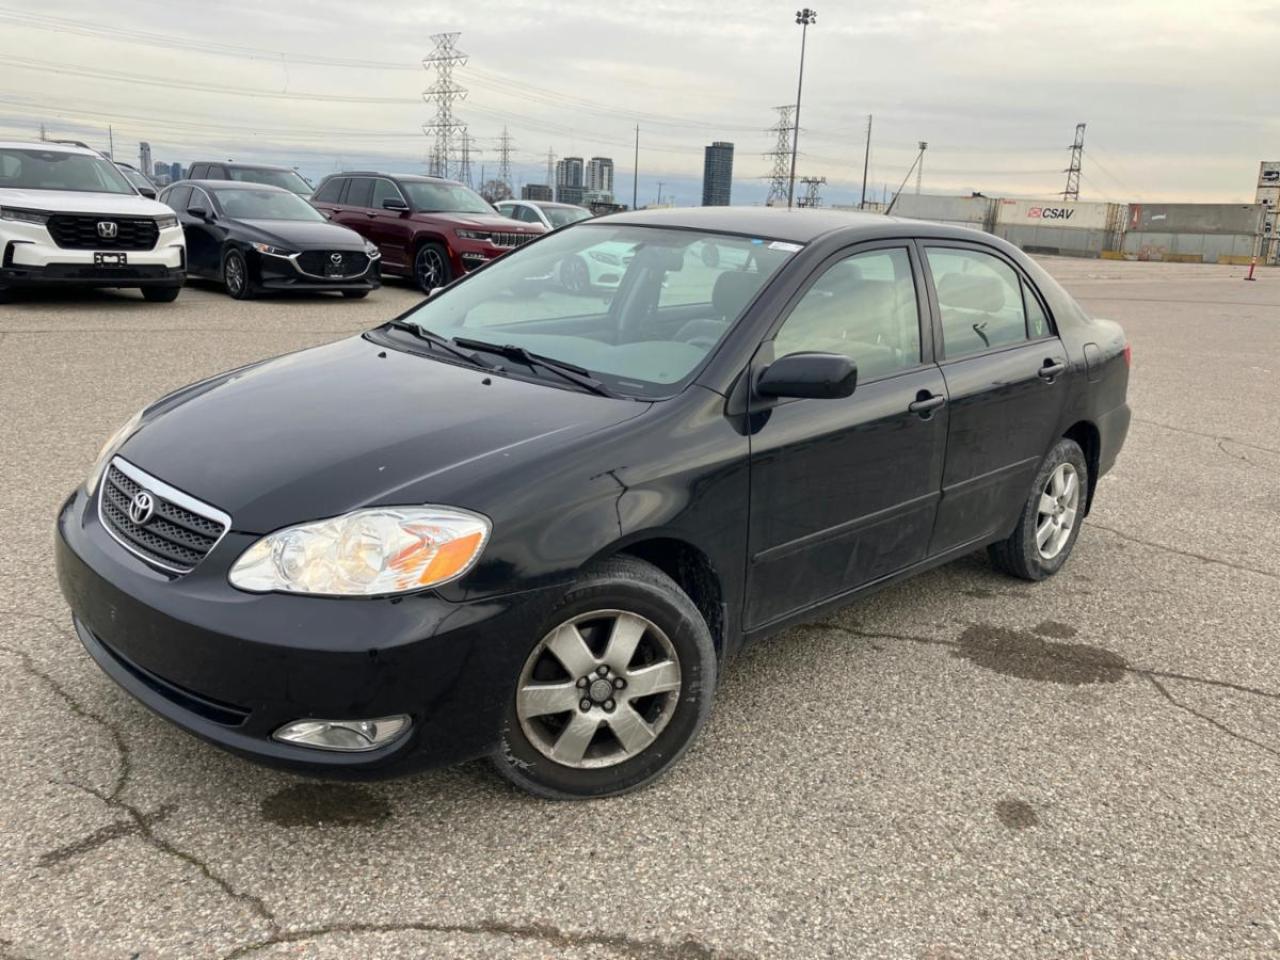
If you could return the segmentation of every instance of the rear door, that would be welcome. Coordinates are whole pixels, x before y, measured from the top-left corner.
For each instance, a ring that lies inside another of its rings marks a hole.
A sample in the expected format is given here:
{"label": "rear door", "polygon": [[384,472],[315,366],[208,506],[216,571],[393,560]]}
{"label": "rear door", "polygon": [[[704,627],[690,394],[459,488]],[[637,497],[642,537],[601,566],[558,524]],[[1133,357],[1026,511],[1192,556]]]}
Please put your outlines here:
{"label": "rear door", "polygon": [[1067,354],[1036,291],[1012,260],[981,244],[921,241],[931,297],[935,305],[941,369],[946,381],[950,413],[942,496],[930,552],[937,554],[1006,535],[1015,524],[1042,459],[1058,435],[1071,377]]}
{"label": "rear door", "polygon": [[833,257],[818,269],[753,362],[756,373],[775,358],[808,351],[844,353],[858,365],[858,384],[852,396],[840,399],[753,400],[747,628],[757,627],[891,574],[925,558],[941,488],[948,414],[942,375],[933,360],[921,270],[913,244],[903,241],[857,246]]}
{"label": "rear door", "polygon": [[348,179],[346,188],[341,203],[335,208],[332,220],[350,228],[367,237],[371,234],[370,224],[374,214],[372,203],[374,180],[368,177],[353,177]]}
{"label": "rear door", "polygon": [[337,209],[346,184],[345,178],[339,177],[331,177],[323,182],[310,199],[311,204],[331,218]]}

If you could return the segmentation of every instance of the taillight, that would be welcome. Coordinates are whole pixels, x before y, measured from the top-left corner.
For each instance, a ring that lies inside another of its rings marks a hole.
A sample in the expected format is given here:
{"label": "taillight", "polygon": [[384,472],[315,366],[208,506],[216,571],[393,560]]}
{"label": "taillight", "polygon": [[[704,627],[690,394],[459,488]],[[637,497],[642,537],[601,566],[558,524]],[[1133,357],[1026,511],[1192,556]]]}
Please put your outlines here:
{"label": "taillight", "polygon": [[1131,367],[1132,355],[1132,348],[1130,344],[1126,343],[1123,349],[1123,358],[1127,369]]}

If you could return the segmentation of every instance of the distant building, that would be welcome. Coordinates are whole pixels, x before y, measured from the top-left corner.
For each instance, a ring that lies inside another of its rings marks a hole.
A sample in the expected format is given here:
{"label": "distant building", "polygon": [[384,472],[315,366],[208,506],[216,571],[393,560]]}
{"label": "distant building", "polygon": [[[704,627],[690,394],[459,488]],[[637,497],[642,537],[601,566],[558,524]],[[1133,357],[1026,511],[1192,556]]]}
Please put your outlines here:
{"label": "distant building", "polygon": [[179,162],[172,162],[169,166],[170,177],[172,181],[176,181],[184,179],[187,173]]}
{"label": "distant building", "polygon": [[149,177],[152,173],[152,164],[151,145],[147,142],[142,142],[139,144],[140,158],[140,172],[144,175]]}
{"label": "distant building", "polygon": [[603,202],[611,202],[614,188],[614,163],[611,158],[601,157],[593,157],[586,166],[585,184],[588,194],[606,194],[609,199]]}
{"label": "distant building", "polygon": [[579,157],[566,157],[556,163],[556,200],[561,202],[574,203],[581,203],[584,190],[584,166],[583,159]]}
{"label": "distant building", "polygon": [[730,142],[716,141],[704,149],[704,176],[702,196],[702,206],[730,205],[731,193],[734,144]]}
{"label": "distant building", "polygon": [[549,202],[554,200],[554,192],[551,186],[543,184],[524,184],[521,191],[521,199],[536,201],[544,201]]}

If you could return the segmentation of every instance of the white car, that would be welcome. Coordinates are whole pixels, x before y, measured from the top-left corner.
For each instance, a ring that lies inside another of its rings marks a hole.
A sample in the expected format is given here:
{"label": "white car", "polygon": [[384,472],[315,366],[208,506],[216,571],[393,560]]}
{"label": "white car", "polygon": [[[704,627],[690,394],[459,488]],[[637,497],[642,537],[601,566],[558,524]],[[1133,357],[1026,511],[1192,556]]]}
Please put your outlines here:
{"label": "white car", "polygon": [[44,285],[71,285],[93,287],[139,288],[148,301],[169,302],[177,298],[184,280],[186,260],[184,233],[173,211],[161,203],[141,196],[115,164],[83,144],[0,141],[0,299],[16,288]]}
{"label": "white car", "polygon": [[582,220],[589,219],[593,216],[590,210],[573,204],[551,202],[509,199],[497,202],[494,207],[503,215],[522,222],[539,224],[551,231]]}

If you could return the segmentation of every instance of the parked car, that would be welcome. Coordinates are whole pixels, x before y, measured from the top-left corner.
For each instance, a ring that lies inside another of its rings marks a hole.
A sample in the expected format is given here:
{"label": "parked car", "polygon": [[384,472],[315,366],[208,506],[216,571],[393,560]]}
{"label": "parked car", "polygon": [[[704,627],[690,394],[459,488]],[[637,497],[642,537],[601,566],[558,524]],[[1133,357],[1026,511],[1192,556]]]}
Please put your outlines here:
{"label": "parked car", "polygon": [[523,222],[539,224],[551,231],[593,217],[592,211],[580,206],[564,203],[510,199],[499,201],[493,205],[503,215]]}
{"label": "parked car", "polygon": [[313,192],[313,186],[295,170],[287,167],[274,165],[239,163],[232,161],[198,161],[191,164],[187,172],[187,180],[224,180],[271,185],[283,188],[304,198],[310,198]]}
{"label": "parked car", "polygon": [[95,150],[74,143],[0,141],[0,299],[18,288],[45,285],[139,288],[148,301],[170,302],[177,298],[184,279],[185,261],[183,233],[172,210],[140,195],[117,167]]}
{"label": "parked car", "polygon": [[129,182],[141,196],[156,200],[158,193],[158,186],[148,177],[130,164],[120,161],[113,161]]}
{"label": "parked car", "polygon": [[165,188],[160,199],[177,213],[186,236],[189,274],[222,283],[229,296],[244,300],[265,292],[336,290],[348,298],[362,298],[380,285],[378,262],[381,256],[375,246],[350,229],[331,223],[305,200],[284,188],[247,182],[185,180]]}
{"label": "parked car", "polygon": [[323,179],[311,201],[335,221],[351,228],[376,243],[383,256],[382,271],[411,278],[423,292],[431,292],[546,232],[545,226],[517,222],[502,216],[473,190],[458,182],[422,176],[384,174],[375,172],[348,172]]}
{"label": "parked car", "polygon": [[[487,755],[510,780],[542,797],[577,798],[616,794],[649,782],[678,760],[706,721],[723,667],[746,644],[986,545],[996,566],[1028,581],[1052,576],[1068,559],[1104,475],[1127,435],[1129,347],[1118,324],[1090,317],[1032,260],[999,238],[960,228],[840,212],[711,207],[618,214],[551,233],[367,333],[249,366],[179,390],[142,410],[115,433],[57,517],[57,571],[81,641],[105,673],[160,715],[212,742],[257,760],[329,774],[384,773]],[[525,277],[605,243],[633,250],[622,290],[608,307],[584,314],[579,302],[524,296]],[[705,268],[701,247],[719,246],[721,269]],[[827,696],[818,666],[812,695]]]}

